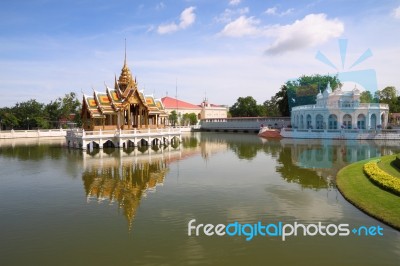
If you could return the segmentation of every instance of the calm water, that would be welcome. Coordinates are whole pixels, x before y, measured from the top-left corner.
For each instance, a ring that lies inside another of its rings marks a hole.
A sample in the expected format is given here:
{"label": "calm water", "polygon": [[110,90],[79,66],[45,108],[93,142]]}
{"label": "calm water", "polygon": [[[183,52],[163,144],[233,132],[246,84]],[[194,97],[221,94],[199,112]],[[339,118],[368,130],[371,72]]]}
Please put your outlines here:
{"label": "calm water", "polygon": [[[400,152],[400,148],[389,142],[376,142],[298,140],[264,141],[253,135],[206,133],[198,133],[185,136],[181,146],[158,149],[96,151],[92,154],[63,147],[64,141],[0,141],[0,265],[179,265],[186,264],[249,265],[259,264],[268,265],[398,265],[400,258],[400,233],[365,215],[346,201],[335,187],[335,176],[338,170],[349,163],[366,158]],[[314,223],[335,224],[346,223],[353,227],[378,225],[383,227],[384,236],[305,236],[289,237],[285,242],[278,237],[255,237],[249,242],[242,236],[187,236],[187,226],[190,219],[196,219],[196,223],[227,224],[237,221],[241,223]]]}

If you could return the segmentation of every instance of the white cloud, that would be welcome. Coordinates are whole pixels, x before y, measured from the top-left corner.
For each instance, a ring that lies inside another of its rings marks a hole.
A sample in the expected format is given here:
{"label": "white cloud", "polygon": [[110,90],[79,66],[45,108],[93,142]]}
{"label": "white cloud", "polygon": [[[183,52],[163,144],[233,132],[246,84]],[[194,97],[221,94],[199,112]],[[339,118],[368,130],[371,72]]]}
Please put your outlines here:
{"label": "white cloud", "polygon": [[297,20],[292,24],[281,26],[279,25],[270,27],[266,30],[266,34],[275,38],[274,43],[265,51],[269,54],[280,54],[289,51],[296,50],[321,44],[332,38],[337,38],[344,32],[344,25],[340,20],[336,19],[328,20],[325,14],[309,14],[301,20]]}
{"label": "white cloud", "polygon": [[271,7],[273,8],[268,8],[265,12],[266,14],[271,15],[275,15],[277,10],[277,8],[275,7]]}
{"label": "white cloud", "polygon": [[272,8],[268,8],[264,13],[268,15],[284,16],[293,13],[294,9],[292,8],[290,8],[282,12],[278,12],[278,8],[276,7],[270,7]]}
{"label": "white cloud", "polygon": [[241,0],[232,0],[229,2],[229,6],[230,5],[234,6],[240,4]]}
{"label": "white cloud", "polygon": [[218,22],[224,23],[228,23],[232,21],[232,18],[238,15],[243,15],[249,13],[250,10],[249,7],[246,7],[242,8],[234,10],[227,8],[229,9],[225,9],[223,13],[222,13],[217,17],[214,19]]}
{"label": "white cloud", "polygon": [[158,33],[161,34],[165,34],[174,32],[178,30],[179,29],[178,25],[174,23],[172,23],[168,24],[160,25],[157,30]]}
{"label": "white cloud", "polygon": [[396,19],[400,19],[400,6],[396,8],[393,10],[393,15]]}
{"label": "white cloud", "polygon": [[260,30],[258,27],[260,21],[255,19],[252,17],[240,16],[239,18],[227,24],[224,28],[220,34],[226,36],[233,37],[254,36],[260,34]]}
{"label": "white cloud", "polygon": [[195,8],[196,7],[188,7],[190,8],[186,8],[181,14],[180,18],[180,22],[179,27],[183,29],[184,29],[191,25],[195,22],[196,16],[194,12]]}
{"label": "white cloud", "polygon": [[185,29],[194,23],[196,18],[196,14],[194,13],[195,7],[192,6],[183,10],[180,16],[180,21],[178,25],[174,22],[167,24],[160,25],[157,29],[158,34],[166,34],[175,32],[182,29]]}
{"label": "white cloud", "polygon": [[280,16],[283,16],[291,14],[294,10],[293,8],[290,8],[285,11],[280,13]]}

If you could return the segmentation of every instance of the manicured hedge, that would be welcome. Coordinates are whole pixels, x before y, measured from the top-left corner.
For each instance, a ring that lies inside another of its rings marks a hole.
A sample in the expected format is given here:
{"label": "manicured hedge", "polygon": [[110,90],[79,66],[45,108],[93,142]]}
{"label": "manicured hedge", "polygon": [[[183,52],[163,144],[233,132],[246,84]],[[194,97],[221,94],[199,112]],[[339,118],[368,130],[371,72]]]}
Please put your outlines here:
{"label": "manicured hedge", "polygon": [[399,170],[400,168],[400,154],[397,154],[395,159],[394,159],[393,163]]}
{"label": "manicured hedge", "polygon": [[399,196],[400,196],[400,178],[394,177],[391,175],[380,169],[378,165],[377,166],[378,161],[376,159],[375,161],[371,161],[365,164],[364,163],[363,169],[368,178],[375,184],[383,189],[388,191]]}

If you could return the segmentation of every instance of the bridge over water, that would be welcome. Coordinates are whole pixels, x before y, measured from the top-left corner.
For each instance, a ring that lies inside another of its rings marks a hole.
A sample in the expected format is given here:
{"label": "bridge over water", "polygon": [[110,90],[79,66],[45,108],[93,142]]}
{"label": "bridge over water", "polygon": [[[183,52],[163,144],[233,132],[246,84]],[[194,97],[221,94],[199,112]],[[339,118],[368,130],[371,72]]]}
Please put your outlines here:
{"label": "bridge over water", "polygon": [[236,118],[212,119],[202,119],[200,122],[200,130],[205,131],[228,132],[237,132],[258,133],[261,126],[268,126],[272,128],[278,128],[287,127],[290,123],[290,117],[234,117]]}
{"label": "bridge over water", "polygon": [[181,128],[164,128],[166,129],[125,130],[87,131],[80,129],[71,130],[67,132],[66,139],[68,147],[84,149],[91,149],[94,147],[101,149],[108,146],[118,148],[143,146],[166,145],[172,143],[181,141]]}

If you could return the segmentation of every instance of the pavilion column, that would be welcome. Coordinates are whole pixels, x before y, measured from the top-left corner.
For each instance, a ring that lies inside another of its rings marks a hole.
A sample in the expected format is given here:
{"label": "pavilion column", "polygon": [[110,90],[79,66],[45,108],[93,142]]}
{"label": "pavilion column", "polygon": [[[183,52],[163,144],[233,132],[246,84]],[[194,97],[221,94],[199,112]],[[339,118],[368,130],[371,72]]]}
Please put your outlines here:
{"label": "pavilion column", "polygon": [[338,121],[338,129],[342,129],[341,128],[343,124],[343,114],[341,113],[340,112],[337,116],[337,121],[338,119],[337,123]]}
{"label": "pavilion column", "polygon": [[138,119],[139,117],[139,128],[143,127],[142,126],[142,110],[143,109],[139,108],[139,114]]}
{"label": "pavilion column", "polygon": [[381,125],[383,127],[381,118],[381,114],[379,113],[378,112],[377,119],[377,125]]}
{"label": "pavilion column", "polygon": [[131,129],[131,106],[129,103],[128,112],[128,120],[127,118],[128,122],[128,129]]}

